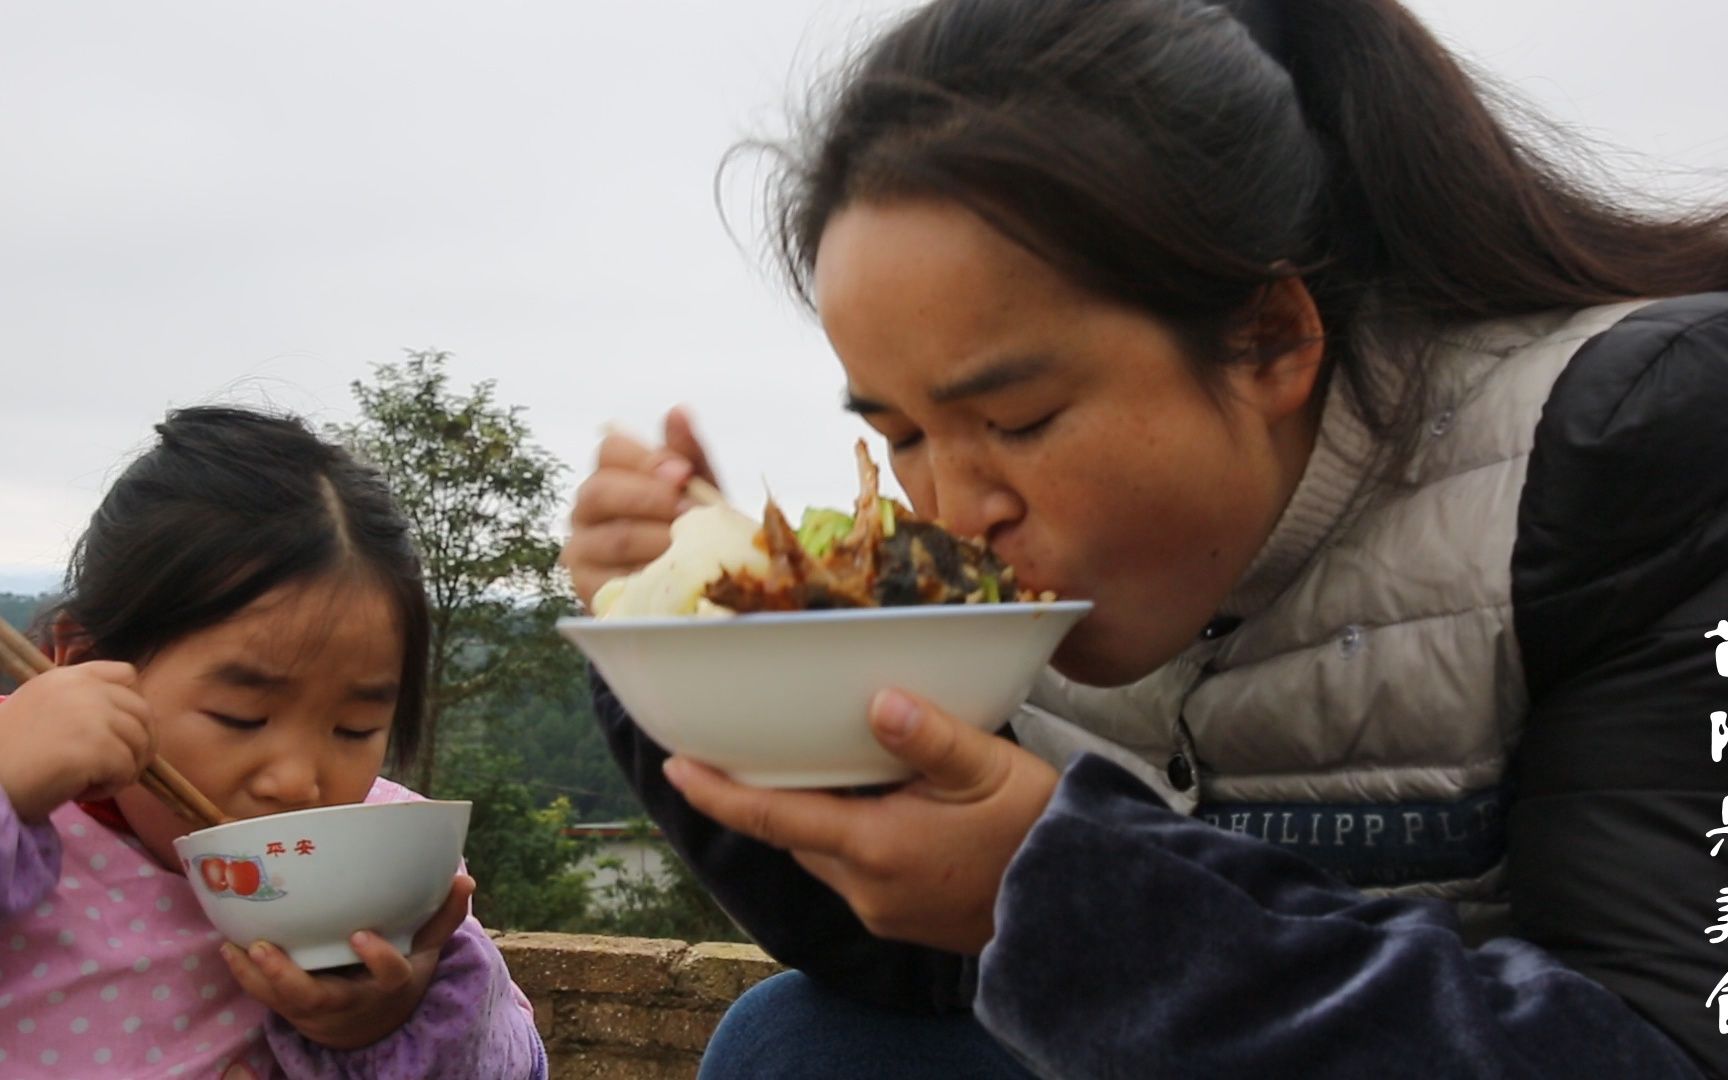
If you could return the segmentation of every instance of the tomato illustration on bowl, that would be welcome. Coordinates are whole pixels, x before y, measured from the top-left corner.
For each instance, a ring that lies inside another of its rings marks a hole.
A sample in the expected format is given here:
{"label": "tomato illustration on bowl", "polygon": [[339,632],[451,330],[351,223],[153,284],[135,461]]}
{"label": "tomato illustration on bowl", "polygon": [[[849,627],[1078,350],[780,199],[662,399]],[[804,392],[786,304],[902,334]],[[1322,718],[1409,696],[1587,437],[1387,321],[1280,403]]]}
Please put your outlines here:
{"label": "tomato illustration on bowl", "polygon": [[236,855],[205,855],[196,857],[197,876],[208,893],[218,897],[260,901],[274,900],[286,895],[282,878],[267,875],[262,859],[256,856]]}
{"label": "tomato illustration on bowl", "polygon": [[227,869],[232,864],[220,857],[206,857],[199,860],[198,869],[206,888],[213,893],[221,893],[227,891],[229,884]]}
{"label": "tomato illustration on bowl", "polygon": [[238,896],[249,897],[257,893],[262,882],[262,872],[256,862],[248,861],[229,861],[226,865],[228,884]]}

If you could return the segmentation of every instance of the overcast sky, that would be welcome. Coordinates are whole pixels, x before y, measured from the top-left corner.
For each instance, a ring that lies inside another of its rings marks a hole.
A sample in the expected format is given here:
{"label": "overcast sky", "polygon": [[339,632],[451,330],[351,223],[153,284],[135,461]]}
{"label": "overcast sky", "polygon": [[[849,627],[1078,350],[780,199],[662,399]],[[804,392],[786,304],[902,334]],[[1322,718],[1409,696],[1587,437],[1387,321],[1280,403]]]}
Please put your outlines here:
{"label": "overcast sky", "polygon": [[[536,439],[570,465],[573,488],[608,420],[650,433],[666,405],[691,404],[729,487],[753,501],[766,481],[787,506],[850,500],[855,422],[839,412],[840,373],[814,323],[793,306],[757,259],[747,168],[724,197],[746,249],[729,237],[714,204],[715,167],[739,138],[780,132],[784,105],[827,60],[906,3],[872,0],[661,0],[655,3],[350,0],[85,0],[71,5],[0,0],[0,590],[49,586],[108,480],[169,406],[221,401],[268,403],[332,422],[352,417],[349,383],[411,348],[450,349],[458,385],[494,378],[501,402],[524,405]],[[1412,6],[1455,47],[1563,121],[1636,154],[1619,165],[1627,176],[1675,190],[1722,184],[1728,168],[1720,52],[1728,27],[1723,0],[1415,0]]]}

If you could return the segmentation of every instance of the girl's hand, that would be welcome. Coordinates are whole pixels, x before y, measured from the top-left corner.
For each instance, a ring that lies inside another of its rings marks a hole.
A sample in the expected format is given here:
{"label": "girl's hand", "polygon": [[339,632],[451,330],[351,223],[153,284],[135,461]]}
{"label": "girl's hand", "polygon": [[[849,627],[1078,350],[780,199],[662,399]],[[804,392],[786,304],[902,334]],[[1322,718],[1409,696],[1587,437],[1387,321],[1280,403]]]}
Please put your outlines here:
{"label": "girl's hand", "polygon": [[734,783],[717,771],[676,756],[666,762],[666,775],[694,807],[723,825],[789,852],[807,870],[841,895],[868,929],[877,936],[976,955],[994,934],[993,907],[1006,867],[1050,799],[1059,777],[1053,767],[1007,740],[958,722],[926,703],[896,691],[882,691],[871,704],[871,723],[878,741],[919,773],[919,778],[882,797],[852,797],[821,792],[758,789]]}
{"label": "girl's hand", "polygon": [[22,820],[39,821],[70,799],[104,799],[135,782],[155,753],[149,706],[135,690],[138,674],[131,664],[107,661],[92,661],[50,670],[26,682],[0,706],[0,786]]}
{"label": "girl's hand", "polygon": [[405,957],[379,935],[364,931],[353,934],[350,942],[366,968],[360,973],[312,975],[294,964],[282,950],[266,942],[256,942],[247,951],[227,942],[220,951],[234,976],[246,993],[280,1015],[309,1041],[337,1050],[357,1050],[387,1037],[408,1022],[431,983],[442,947],[466,919],[468,900],[475,888],[474,879],[459,873],[444,906],[415,934],[410,954]]}
{"label": "girl's hand", "polygon": [[601,444],[596,469],[579,487],[570,520],[572,530],[560,557],[583,604],[591,604],[595,592],[608,580],[637,570],[666,550],[670,542],[669,523],[688,506],[682,491],[692,476],[716,482],[705,453],[684,410],[675,407],[664,417],[664,445],[654,450],[618,432],[608,435]]}

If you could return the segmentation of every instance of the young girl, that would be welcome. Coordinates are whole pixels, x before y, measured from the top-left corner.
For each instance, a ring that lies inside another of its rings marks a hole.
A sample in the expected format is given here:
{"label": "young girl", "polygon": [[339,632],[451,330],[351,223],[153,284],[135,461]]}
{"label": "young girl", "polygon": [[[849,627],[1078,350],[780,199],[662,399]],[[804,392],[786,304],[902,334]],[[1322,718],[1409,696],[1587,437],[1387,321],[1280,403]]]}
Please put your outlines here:
{"label": "young girl", "polygon": [[296,422],[231,408],[178,410],[157,428],[161,442],[131,465],[109,491],[76,550],[51,638],[57,669],[33,679],[0,704],[0,1050],[0,1074],[9,1077],[540,1077],[547,1067],[528,1005],[481,926],[465,914],[473,880],[458,875],[446,904],[420,931],[407,958],[363,928],[352,939],[364,972],[309,974],[267,942],[225,943],[204,919],[170,844],[190,828],[135,782],[157,750],[230,816],[242,818],[319,806],[418,798],[377,775],[389,750],[403,760],[415,750],[425,693],[428,617],[420,570],[406,522],[377,474]]}
{"label": "young girl", "polygon": [[[1709,715],[1728,701],[1707,637],[1728,610],[1728,238],[1722,213],[1667,224],[1607,206],[1513,140],[1445,51],[1393,0],[934,0],[870,45],[790,154],[778,218],[781,251],[840,357],[851,407],[890,441],[893,468],[919,512],[990,540],[1030,587],[1095,601],[1009,740],[984,737],[891,690],[874,702],[875,732],[923,778],[879,799],[749,789],[655,748],[601,686],[598,701],[615,752],[667,834],[745,929],[799,972],[764,982],[740,1000],[711,1043],[705,1076],[1675,1077],[1728,1072],[1728,957],[1719,910],[1728,862],[1713,856],[1728,774],[1712,762]],[[611,439],[578,496],[567,558],[581,590],[654,553],[702,452],[677,416],[659,452]]]}

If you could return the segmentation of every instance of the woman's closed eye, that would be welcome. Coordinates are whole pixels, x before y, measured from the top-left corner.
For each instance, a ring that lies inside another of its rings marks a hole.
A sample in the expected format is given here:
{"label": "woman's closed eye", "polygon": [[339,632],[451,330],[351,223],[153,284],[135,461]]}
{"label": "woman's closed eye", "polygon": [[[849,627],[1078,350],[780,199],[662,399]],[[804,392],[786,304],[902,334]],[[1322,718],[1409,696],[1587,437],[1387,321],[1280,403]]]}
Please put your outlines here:
{"label": "woman's closed eye", "polygon": [[386,731],[387,727],[382,726],[378,727],[362,729],[340,728],[335,729],[335,734],[341,739],[358,742],[366,741]]}
{"label": "woman's closed eye", "polygon": [[883,438],[891,452],[898,453],[912,449],[923,440],[923,432],[897,415],[891,415],[884,412],[871,411],[863,415],[867,424]]}
{"label": "woman's closed eye", "polygon": [[1036,437],[1044,432],[1062,410],[1058,409],[1050,412],[1029,423],[1013,426],[1004,426],[991,422],[991,428],[999,437],[1008,441],[1025,441]]}
{"label": "woman's closed eye", "polygon": [[[1062,410],[1057,409],[1043,415],[1029,423],[1012,426],[989,422],[988,426],[998,437],[1010,442],[1028,441],[1041,435],[1060,414]],[[914,449],[923,439],[924,435],[920,430],[908,433],[889,436],[885,433],[891,452],[901,453]]]}

